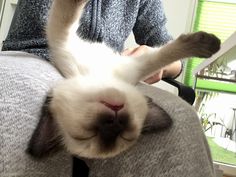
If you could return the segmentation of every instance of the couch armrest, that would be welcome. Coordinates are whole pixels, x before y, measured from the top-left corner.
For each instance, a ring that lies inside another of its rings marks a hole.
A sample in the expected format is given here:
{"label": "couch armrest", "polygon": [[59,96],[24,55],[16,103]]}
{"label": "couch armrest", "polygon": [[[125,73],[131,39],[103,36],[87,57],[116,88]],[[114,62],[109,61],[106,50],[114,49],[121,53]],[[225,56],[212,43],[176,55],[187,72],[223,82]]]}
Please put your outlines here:
{"label": "couch armrest", "polygon": [[178,88],[178,96],[185,100],[187,102],[191,105],[194,103],[195,99],[195,93],[193,89],[191,87],[187,86],[180,82],[174,79],[168,78],[164,78],[166,79],[161,79],[164,81]]}

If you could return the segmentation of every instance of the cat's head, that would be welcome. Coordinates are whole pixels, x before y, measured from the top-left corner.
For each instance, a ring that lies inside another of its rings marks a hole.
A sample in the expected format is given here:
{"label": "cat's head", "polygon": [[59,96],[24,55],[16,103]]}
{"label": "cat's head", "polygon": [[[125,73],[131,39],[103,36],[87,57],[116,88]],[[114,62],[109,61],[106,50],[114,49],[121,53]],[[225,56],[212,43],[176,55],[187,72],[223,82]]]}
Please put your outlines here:
{"label": "cat's head", "polygon": [[48,96],[43,107],[40,121],[29,143],[28,152],[35,157],[43,157],[56,150],[60,147],[64,147],[72,154],[89,158],[104,158],[114,156],[127,149],[136,142],[139,136],[142,131],[155,130],[161,128],[167,127],[171,124],[171,120],[167,114],[158,106],[153,103],[150,99],[148,100],[133,86],[121,81],[112,79],[108,80],[101,80],[97,79],[92,81],[88,78],[79,78],[76,77],[64,80],[58,83]]}

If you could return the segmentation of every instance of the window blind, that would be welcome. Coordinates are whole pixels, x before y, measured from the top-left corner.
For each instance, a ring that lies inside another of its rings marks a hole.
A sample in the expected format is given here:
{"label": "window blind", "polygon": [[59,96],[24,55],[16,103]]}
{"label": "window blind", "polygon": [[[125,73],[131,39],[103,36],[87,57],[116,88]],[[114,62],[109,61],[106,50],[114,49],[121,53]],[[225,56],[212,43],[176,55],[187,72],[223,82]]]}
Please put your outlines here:
{"label": "window blind", "polygon": [[[195,32],[200,31],[204,31],[215,34],[220,38],[222,42],[228,38],[232,33],[236,31],[236,0],[232,1],[226,0],[199,0],[197,7],[196,14],[193,31]],[[214,90],[222,90],[224,86],[228,92],[232,92],[232,87],[236,88],[234,84],[223,84],[218,82],[203,80],[198,80],[196,87],[201,89]],[[187,61],[186,67],[184,83],[189,86],[193,86],[193,77],[192,72],[195,67],[200,64],[204,60],[197,58]]]}

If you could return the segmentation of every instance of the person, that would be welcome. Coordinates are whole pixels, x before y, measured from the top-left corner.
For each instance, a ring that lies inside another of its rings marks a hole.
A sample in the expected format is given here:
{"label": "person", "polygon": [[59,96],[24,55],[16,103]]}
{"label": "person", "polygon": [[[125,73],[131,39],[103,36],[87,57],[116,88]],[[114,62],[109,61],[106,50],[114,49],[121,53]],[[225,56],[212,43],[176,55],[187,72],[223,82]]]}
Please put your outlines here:
{"label": "person", "polygon": [[[150,0],[152,1],[143,0],[126,2],[108,1],[100,1],[89,1],[84,13],[79,32],[85,39],[92,41],[104,42],[114,50],[120,52],[125,55],[140,55],[148,50],[150,47],[162,45],[166,43],[173,38],[169,35],[165,26],[166,20],[160,0]],[[40,2],[41,6],[37,9],[26,6],[24,4],[29,3],[29,1],[20,1],[10,30],[7,39],[4,41],[2,50],[18,50],[32,53],[49,60],[49,56],[45,36],[44,29],[46,22],[49,9],[51,5],[52,0],[49,0]],[[180,74],[182,65],[180,60],[169,65],[156,73],[147,79],[146,82],[150,84],[154,83],[166,77],[170,78],[171,77],[175,78]],[[140,47],[130,48],[123,51],[125,40],[133,30],[136,41]],[[29,7],[27,11],[23,8]]]}
{"label": "person", "polygon": [[[44,28],[52,0],[19,0],[13,20],[7,37],[3,44],[3,50],[0,54],[0,75],[1,79],[0,88],[0,95],[4,99],[0,99],[0,132],[2,142],[0,153],[3,157],[1,161],[0,176],[36,176],[51,176],[70,176],[71,164],[69,155],[65,152],[60,152],[59,154],[39,162],[31,159],[23,152],[39,118],[40,107],[47,92],[57,80],[63,79],[53,66],[49,63],[50,59]],[[168,130],[154,134],[142,135],[134,147],[123,153],[113,158],[101,160],[84,159],[90,168],[90,177],[113,177],[136,176],[157,177],[187,176],[200,177],[204,176],[213,177],[214,171],[209,150],[197,116],[192,107],[179,98],[163,91],[144,84],[137,87],[145,94],[153,98],[156,103],[163,107],[173,119],[173,126]],[[166,19],[162,5],[161,0],[132,0],[128,1],[108,0],[90,0],[86,6],[78,33],[84,38],[91,41],[104,42],[122,55],[140,55],[152,47],[165,44],[172,39],[165,26]],[[159,71],[144,81],[148,83],[154,83],[165,77],[175,77],[181,72],[182,62],[178,61]],[[140,46],[124,50],[124,43],[132,30],[136,41]]]}

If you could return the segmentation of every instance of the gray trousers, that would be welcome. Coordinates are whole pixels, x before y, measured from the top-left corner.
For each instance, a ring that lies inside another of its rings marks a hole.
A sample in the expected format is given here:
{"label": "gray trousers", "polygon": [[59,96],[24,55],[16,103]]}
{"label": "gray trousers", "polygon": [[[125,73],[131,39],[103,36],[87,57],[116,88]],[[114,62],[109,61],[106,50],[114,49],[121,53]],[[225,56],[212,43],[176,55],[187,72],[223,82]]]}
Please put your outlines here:
{"label": "gray trousers", "polygon": [[[61,152],[53,156],[42,161],[37,161],[29,157],[25,152],[26,147],[32,133],[38,122],[40,110],[44,99],[47,92],[57,80],[61,79],[61,77],[55,68],[46,61],[29,54],[17,52],[2,52],[0,55],[0,177],[67,177],[71,176],[72,161],[70,155],[66,152]],[[197,114],[192,107],[178,97],[160,89],[142,84],[138,85],[141,91],[150,97],[165,110],[169,113],[173,120],[173,126],[169,129],[165,131],[152,134],[146,134],[141,136],[136,144],[129,150],[113,158],[105,160],[85,160],[90,168],[90,177],[214,177],[214,171],[208,145],[200,124]]]}

